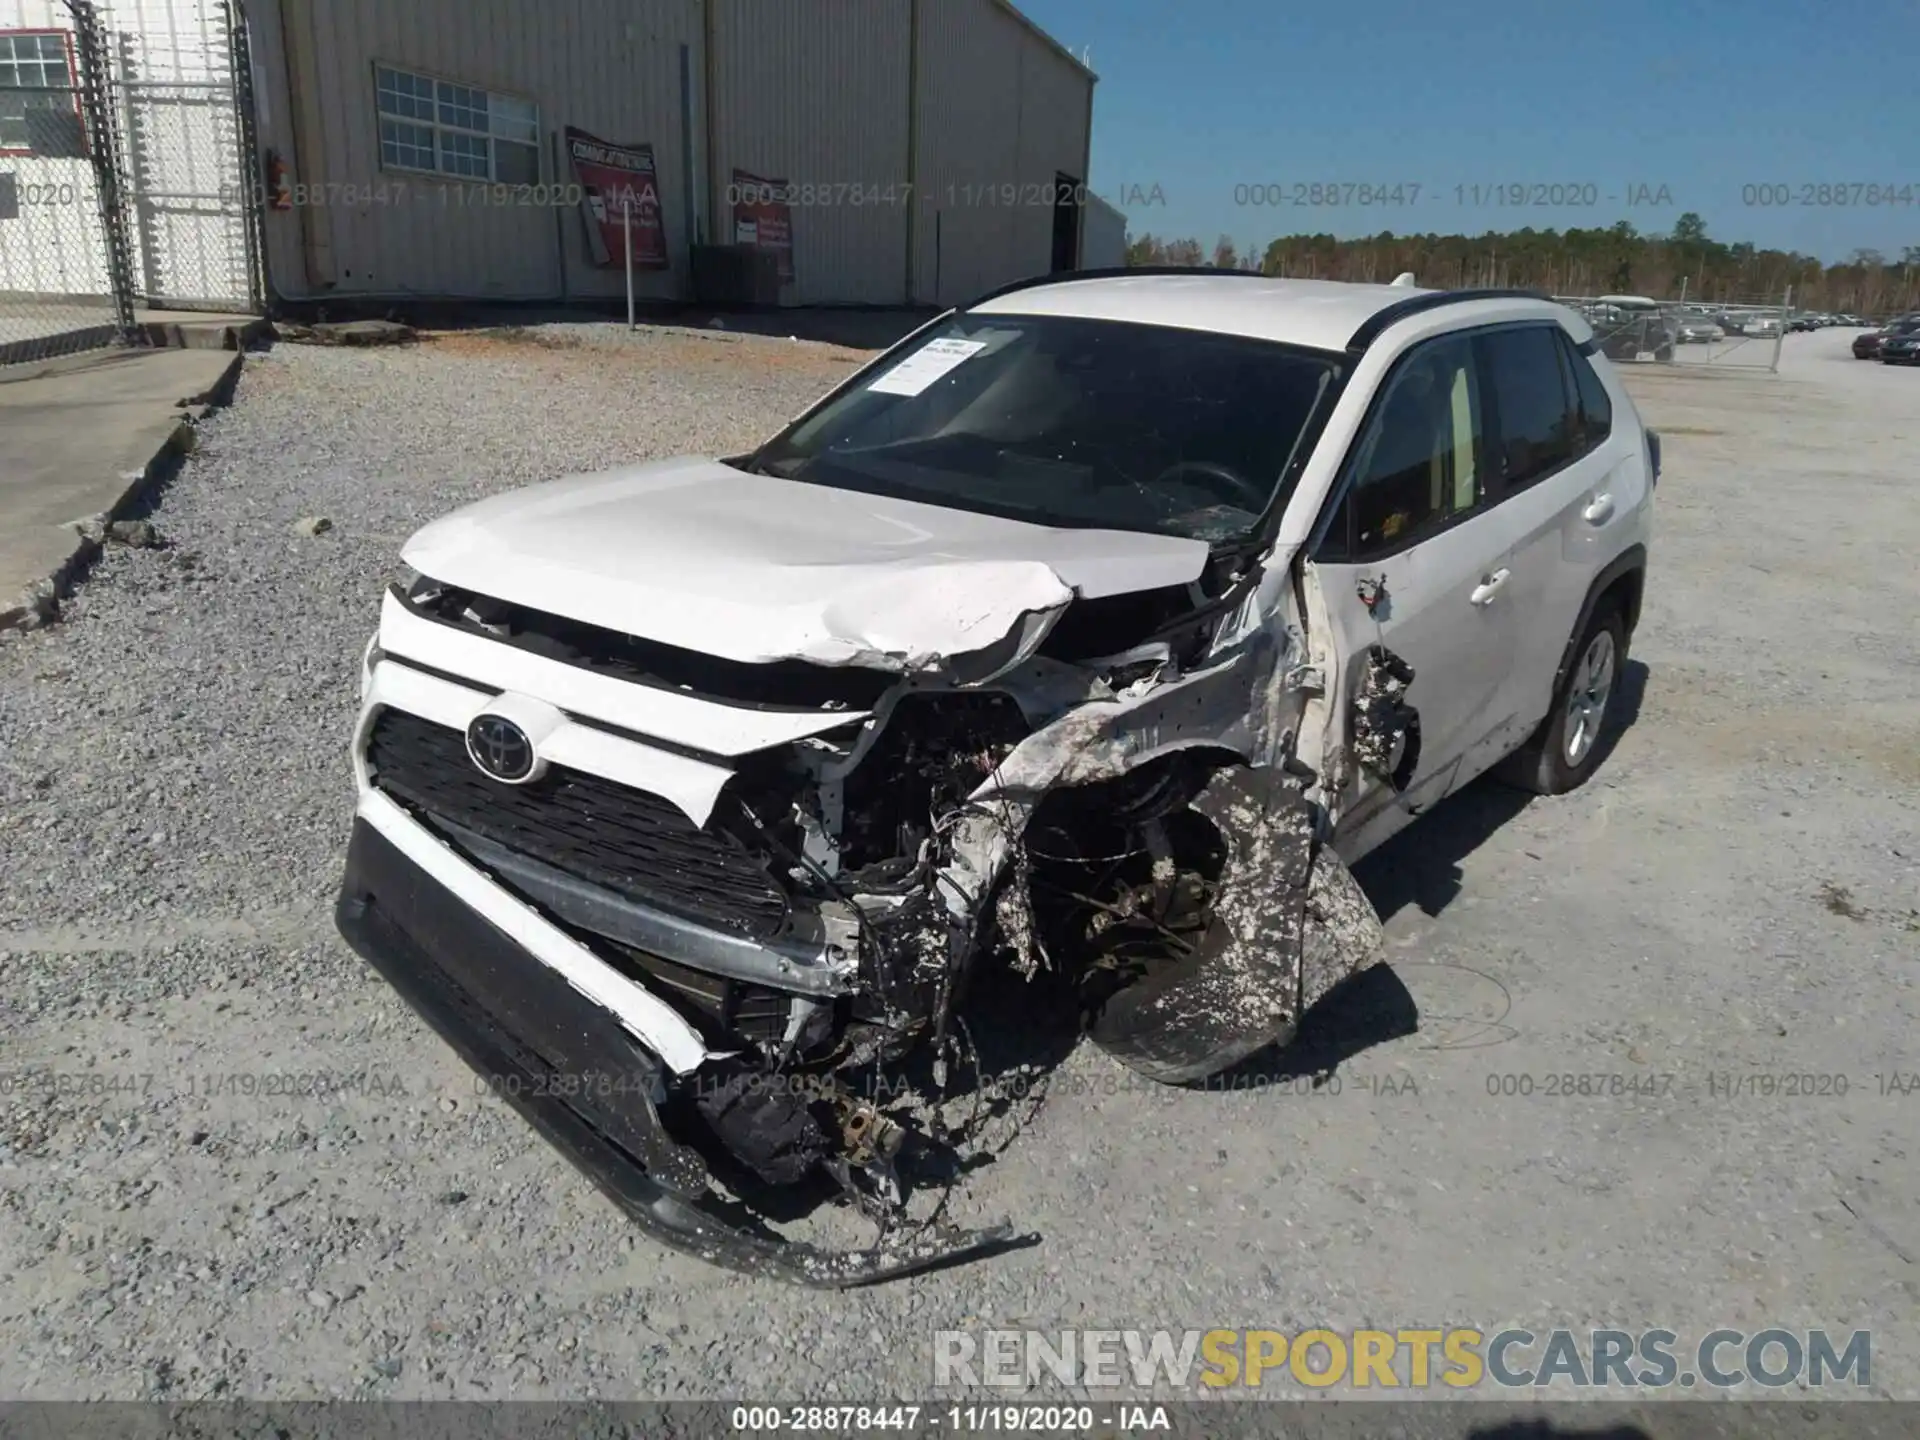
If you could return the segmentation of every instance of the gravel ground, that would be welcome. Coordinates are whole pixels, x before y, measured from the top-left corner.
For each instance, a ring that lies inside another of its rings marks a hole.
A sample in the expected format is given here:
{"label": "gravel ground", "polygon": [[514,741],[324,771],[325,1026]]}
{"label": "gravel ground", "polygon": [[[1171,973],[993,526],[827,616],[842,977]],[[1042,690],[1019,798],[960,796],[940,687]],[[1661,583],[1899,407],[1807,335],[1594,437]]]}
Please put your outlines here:
{"label": "gravel ground", "polygon": [[[1325,1076],[1218,1094],[1147,1089],[1085,1046],[1066,1058],[1027,1131],[958,1198],[959,1219],[1010,1217],[1041,1243],[996,1259],[852,1294],[820,1295],[733,1276],[652,1246],[463,1069],[333,935],[329,914],[352,799],[345,754],[360,652],[404,536],[460,501],[569,470],[749,443],[809,401],[861,357],[809,343],[584,326],[542,331],[553,344],[467,335],[394,351],[284,348],[249,360],[237,397],[150,515],[171,548],[110,551],[54,629],[0,640],[0,1135],[0,1397],[874,1398],[928,1393],[934,1329],[950,1326],[1662,1325],[1693,1338],[1716,1326],[1872,1328],[1876,1392],[1920,1399],[1920,1213],[1914,1147],[1920,1101],[1878,1078],[1920,1072],[1913,1042],[1920,940],[1920,586],[1912,458],[1920,452],[1920,375],[1846,360],[1844,332],[1791,337],[1780,378],[1633,371],[1647,414],[1669,437],[1654,573],[1627,691],[1632,720],[1593,785],[1551,802],[1475,785],[1361,867],[1394,946],[1389,988],[1334,1024]],[[1639,1076],[1655,1095],[1548,1096],[1559,1073]],[[266,1095],[272,1075],[372,1077],[358,1090]],[[1811,1096],[1718,1074],[1844,1076]],[[63,1076],[52,1092],[10,1079],[28,1068]]]}

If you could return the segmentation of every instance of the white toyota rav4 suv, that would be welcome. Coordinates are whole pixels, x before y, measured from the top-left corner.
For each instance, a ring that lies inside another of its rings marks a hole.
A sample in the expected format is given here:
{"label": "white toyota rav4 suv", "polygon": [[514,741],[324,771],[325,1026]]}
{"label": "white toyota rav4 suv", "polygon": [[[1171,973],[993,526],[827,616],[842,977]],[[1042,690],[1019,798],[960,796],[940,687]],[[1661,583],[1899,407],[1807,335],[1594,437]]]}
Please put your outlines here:
{"label": "white toyota rav4 suv", "polygon": [[[923,326],[749,455],[646,464],[497,495],[428,525],[403,550],[416,578],[385,595],[353,747],[359,801],[337,915],[345,936],[487,1080],[658,1237],[720,1262],[830,1285],[872,1281],[1005,1240],[914,1218],[911,1182],[954,1160],[925,1118],[982,1071],[967,1002],[995,984],[1068,1008],[1096,1044],[1156,1081],[1198,1082],[1293,1037],[1313,1002],[1377,956],[1378,920],[1344,866],[1491,766],[1546,794],[1586,778],[1640,608],[1659,448],[1577,313],[1533,295],[1270,279],[1237,273],[1124,271],[1066,275],[1010,287]],[[762,1221],[784,1186],[841,1196],[880,1223],[876,1242],[848,1252],[783,1240]]]}

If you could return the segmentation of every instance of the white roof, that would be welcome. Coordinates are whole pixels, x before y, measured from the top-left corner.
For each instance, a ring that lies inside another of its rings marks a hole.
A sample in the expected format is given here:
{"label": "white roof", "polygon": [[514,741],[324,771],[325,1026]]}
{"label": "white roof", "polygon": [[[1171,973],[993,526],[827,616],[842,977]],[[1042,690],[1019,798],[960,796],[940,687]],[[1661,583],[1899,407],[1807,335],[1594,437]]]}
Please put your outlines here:
{"label": "white roof", "polygon": [[1329,350],[1344,350],[1357,328],[1382,309],[1434,291],[1404,286],[1201,273],[1188,276],[1161,274],[1104,277],[1033,285],[971,307],[974,313],[1034,314],[1117,320],[1234,334]]}

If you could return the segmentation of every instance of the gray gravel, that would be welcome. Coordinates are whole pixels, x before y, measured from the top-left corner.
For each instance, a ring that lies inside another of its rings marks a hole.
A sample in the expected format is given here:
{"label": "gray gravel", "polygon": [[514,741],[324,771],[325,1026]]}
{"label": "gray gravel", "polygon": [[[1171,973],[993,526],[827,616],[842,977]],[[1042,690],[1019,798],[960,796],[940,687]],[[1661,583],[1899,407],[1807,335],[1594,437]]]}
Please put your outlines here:
{"label": "gray gravel", "polygon": [[[1920,505],[1920,376],[1844,360],[1845,335],[1791,336],[1780,378],[1635,373],[1632,382],[1668,438],[1654,579],[1629,681],[1637,715],[1592,786],[1536,803],[1477,785],[1363,866],[1420,1030],[1379,1039],[1396,996],[1342,1020],[1354,1037],[1330,1078],[1213,1095],[1145,1088],[1085,1047],[1066,1059],[1033,1123],[955,1202],[963,1221],[1010,1216],[1042,1242],[988,1263],[827,1297],[729,1275],[639,1241],[610,1205],[495,1101],[334,937],[328,915],[352,802],[345,755],[360,653],[405,535],[458,502],[572,469],[749,443],[846,374],[853,355],[808,344],[576,326],[558,347],[467,337],[390,350],[286,348],[249,360],[236,397],[152,512],[164,549],[111,548],[55,629],[0,640],[0,1072],[55,1071],[63,1085],[0,1095],[0,1397],[909,1397],[929,1390],[933,1329],[945,1326],[1663,1325],[1692,1337],[1719,1325],[1872,1328],[1877,1391],[1920,1398],[1919,1095],[1880,1094],[1877,1076],[1920,1072],[1914,1027],[1920,958]],[[1846,1074],[1846,1096],[1714,1098],[1709,1074]],[[1548,1098],[1545,1076],[1569,1072],[1675,1077],[1657,1096]],[[263,1094],[258,1075],[305,1075],[325,1093]],[[1532,1076],[1532,1096],[1490,1096],[1504,1076]]]}

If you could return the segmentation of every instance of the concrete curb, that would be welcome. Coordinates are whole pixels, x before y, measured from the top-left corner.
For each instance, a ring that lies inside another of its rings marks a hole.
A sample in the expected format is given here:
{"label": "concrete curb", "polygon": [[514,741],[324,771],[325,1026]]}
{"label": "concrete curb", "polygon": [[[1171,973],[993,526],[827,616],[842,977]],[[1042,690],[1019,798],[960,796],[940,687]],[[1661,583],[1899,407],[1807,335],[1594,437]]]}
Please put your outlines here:
{"label": "concrete curb", "polygon": [[39,628],[58,619],[59,603],[83,577],[104,546],[109,526],[174,472],[182,459],[196,448],[198,423],[216,408],[231,402],[245,358],[244,350],[237,349],[217,379],[202,391],[177,402],[175,424],[141,468],[121,473],[117,499],[103,511],[67,522],[75,537],[73,549],[48,576],[30,583],[13,602],[0,607],[0,631],[16,628]]}

